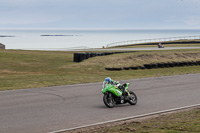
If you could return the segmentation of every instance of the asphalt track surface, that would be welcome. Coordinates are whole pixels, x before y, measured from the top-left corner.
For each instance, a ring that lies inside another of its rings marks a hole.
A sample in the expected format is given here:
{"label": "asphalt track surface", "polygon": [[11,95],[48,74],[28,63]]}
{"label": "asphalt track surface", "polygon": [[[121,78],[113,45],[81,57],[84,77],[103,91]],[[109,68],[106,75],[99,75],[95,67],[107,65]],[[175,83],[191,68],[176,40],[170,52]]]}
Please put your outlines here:
{"label": "asphalt track surface", "polygon": [[200,74],[189,74],[187,75],[169,76],[128,80],[119,82],[124,83],[129,82],[130,84],[129,90],[133,90],[138,97],[138,101],[137,105],[132,106],[128,104],[118,105],[111,109],[106,107],[103,102],[103,94],[101,93],[102,83],[96,83],[72,85],[60,86],[54,87],[38,88],[7,91],[0,91],[0,133],[42,133],[55,131],[87,125],[97,123],[129,117],[165,110],[198,104],[200,103]]}

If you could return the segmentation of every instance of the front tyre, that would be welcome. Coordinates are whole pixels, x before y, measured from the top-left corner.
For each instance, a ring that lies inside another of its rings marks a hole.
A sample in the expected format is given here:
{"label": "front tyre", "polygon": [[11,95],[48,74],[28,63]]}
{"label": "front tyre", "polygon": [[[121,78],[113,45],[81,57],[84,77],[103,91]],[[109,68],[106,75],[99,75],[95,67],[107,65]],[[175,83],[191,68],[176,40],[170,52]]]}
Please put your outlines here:
{"label": "front tyre", "polygon": [[127,102],[131,105],[136,105],[137,103],[137,97],[135,93],[131,91],[129,91],[130,95],[129,98],[130,96],[130,100]]}
{"label": "front tyre", "polygon": [[113,97],[111,93],[108,93],[104,94],[103,100],[105,105],[109,108],[113,108],[115,106],[115,102]]}

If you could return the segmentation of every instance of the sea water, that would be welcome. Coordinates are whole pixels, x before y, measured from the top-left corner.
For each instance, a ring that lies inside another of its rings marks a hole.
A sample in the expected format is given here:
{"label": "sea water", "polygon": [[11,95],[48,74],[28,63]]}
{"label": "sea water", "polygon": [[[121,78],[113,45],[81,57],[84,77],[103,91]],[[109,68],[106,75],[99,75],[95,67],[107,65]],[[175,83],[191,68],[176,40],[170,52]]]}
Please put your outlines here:
{"label": "sea water", "polygon": [[171,37],[194,36],[200,36],[200,29],[193,30],[189,29],[185,30],[181,29],[177,30],[176,29],[164,30],[153,30],[147,29],[149,30],[142,29],[144,30],[124,29],[102,29],[98,30],[90,29],[79,30],[77,29],[73,30],[63,29],[3,29],[5,30],[0,30],[0,43],[6,45],[6,49],[22,49],[51,50],[55,50],[57,49],[61,50],[73,48],[99,48],[106,47],[108,43],[109,44],[111,43],[125,41],[143,39],[147,39],[164,38]]}

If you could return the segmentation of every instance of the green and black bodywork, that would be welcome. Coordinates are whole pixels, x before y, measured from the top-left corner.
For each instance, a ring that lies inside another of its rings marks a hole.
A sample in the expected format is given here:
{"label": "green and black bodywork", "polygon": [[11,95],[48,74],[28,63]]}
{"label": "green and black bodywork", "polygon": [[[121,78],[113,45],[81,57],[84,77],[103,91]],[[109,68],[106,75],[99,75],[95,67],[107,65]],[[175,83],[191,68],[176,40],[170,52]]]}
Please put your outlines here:
{"label": "green and black bodywork", "polygon": [[104,95],[103,100],[105,105],[110,108],[114,107],[117,104],[123,104],[128,102],[128,103],[132,105],[136,105],[137,101],[137,97],[135,93],[133,91],[129,91],[128,88],[130,84],[128,83],[125,84],[116,86],[111,84],[107,84],[103,87],[102,92]]}

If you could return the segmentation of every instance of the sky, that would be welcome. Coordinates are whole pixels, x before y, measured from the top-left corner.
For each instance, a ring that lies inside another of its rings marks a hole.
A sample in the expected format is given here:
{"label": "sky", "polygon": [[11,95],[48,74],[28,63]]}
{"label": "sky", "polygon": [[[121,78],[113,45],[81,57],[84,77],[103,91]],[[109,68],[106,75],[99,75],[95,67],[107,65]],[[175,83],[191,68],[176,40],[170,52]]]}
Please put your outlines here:
{"label": "sky", "polygon": [[200,0],[0,0],[0,29],[13,28],[47,28],[54,29],[52,28],[63,29],[200,29]]}

